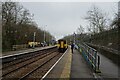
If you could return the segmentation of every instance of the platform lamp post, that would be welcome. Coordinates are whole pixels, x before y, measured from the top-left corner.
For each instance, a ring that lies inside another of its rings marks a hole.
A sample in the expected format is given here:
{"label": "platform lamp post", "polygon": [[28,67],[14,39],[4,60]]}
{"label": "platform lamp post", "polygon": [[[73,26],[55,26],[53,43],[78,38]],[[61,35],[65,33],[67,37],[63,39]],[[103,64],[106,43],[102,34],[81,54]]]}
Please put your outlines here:
{"label": "platform lamp post", "polygon": [[44,45],[46,41],[45,36],[46,38],[45,31],[45,27],[48,25],[45,25],[44,28]]}
{"label": "platform lamp post", "polygon": [[73,36],[74,34],[74,43],[76,43],[76,33],[74,32]]}
{"label": "platform lamp post", "polygon": [[44,30],[44,44],[45,42],[45,28]]}
{"label": "platform lamp post", "polygon": [[25,33],[25,43],[26,45],[28,41],[27,38],[27,33]]}
{"label": "platform lamp post", "polygon": [[34,32],[33,40],[34,44],[33,43],[33,48],[35,48],[35,42],[36,32]]}

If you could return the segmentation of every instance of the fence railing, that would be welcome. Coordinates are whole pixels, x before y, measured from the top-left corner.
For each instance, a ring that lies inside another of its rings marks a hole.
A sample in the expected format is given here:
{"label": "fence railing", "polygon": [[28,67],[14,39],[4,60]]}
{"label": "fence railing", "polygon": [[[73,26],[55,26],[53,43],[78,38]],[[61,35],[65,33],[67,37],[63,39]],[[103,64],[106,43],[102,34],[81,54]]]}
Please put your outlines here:
{"label": "fence railing", "polygon": [[78,46],[79,51],[80,51],[87,62],[92,68],[95,72],[100,72],[99,66],[100,64],[100,56],[98,54],[97,50],[96,50],[93,48],[89,46],[84,43],[80,43],[82,44],[77,44]]}
{"label": "fence railing", "polygon": [[27,44],[23,44],[21,45],[14,45],[12,46],[12,50],[19,50],[23,49],[28,48],[28,45]]}

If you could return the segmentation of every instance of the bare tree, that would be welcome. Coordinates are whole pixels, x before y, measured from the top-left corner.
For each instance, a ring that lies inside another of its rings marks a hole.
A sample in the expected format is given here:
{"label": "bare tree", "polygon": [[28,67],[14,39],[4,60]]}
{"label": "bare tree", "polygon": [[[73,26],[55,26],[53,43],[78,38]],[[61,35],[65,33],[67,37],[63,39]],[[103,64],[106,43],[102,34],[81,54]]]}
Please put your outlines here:
{"label": "bare tree", "polygon": [[82,25],[80,25],[77,29],[77,35],[76,33],[75,37],[77,43],[79,39],[80,40],[82,41],[84,37],[83,35],[84,31],[84,29]]}
{"label": "bare tree", "polygon": [[118,14],[116,13],[115,12],[115,17],[113,21],[112,22],[111,26],[113,27],[111,28],[118,28],[119,25],[120,27],[120,18]]}
{"label": "bare tree", "polygon": [[[0,15],[2,15],[2,39],[3,50],[6,49],[11,49],[13,45],[17,45],[26,44],[31,41],[33,41],[33,33],[36,32],[36,41],[41,42],[43,41],[43,29],[42,31],[39,27],[38,29],[38,26],[34,20],[33,22],[33,15],[28,11],[30,10],[25,9],[23,6],[16,2],[2,2],[2,14],[0,12]],[[47,30],[45,34],[49,37],[50,40],[53,37]],[[47,41],[49,41],[48,38]]]}
{"label": "bare tree", "polygon": [[91,28],[93,33],[98,33],[104,31],[104,30],[106,26],[107,21],[105,13],[101,13],[103,12],[95,6],[94,5],[93,9],[88,11],[87,14],[87,15],[89,15],[84,18],[89,21],[90,25]]}
{"label": "bare tree", "polygon": [[25,9],[21,12],[20,16],[21,16],[19,19],[19,24],[28,24],[33,23],[32,20],[33,14],[32,16],[29,12],[29,10]]}
{"label": "bare tree", "polygon": [[2,33],[3,39],[2,37],[3,41],[3,46],[6,45],[6,48],[12,45],[12,43],[13,45],[15,41],[14,40],[14,29],[15,25],[14,27],[15,23],[15,15],[14,17],[15,11],[16,3],[12,2],[2,2]]}
{"label": "bare tree", "polygon": [[83,34],[84,30],[84,28],[80,25],[77,29],[77,33],[79,34]]}

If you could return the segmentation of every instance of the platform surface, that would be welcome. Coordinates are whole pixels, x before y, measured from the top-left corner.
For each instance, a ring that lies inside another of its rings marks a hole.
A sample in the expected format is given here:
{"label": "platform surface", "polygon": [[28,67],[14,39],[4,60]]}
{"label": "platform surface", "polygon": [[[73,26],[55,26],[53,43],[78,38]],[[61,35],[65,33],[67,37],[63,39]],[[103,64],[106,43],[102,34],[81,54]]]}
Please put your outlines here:
{"label": "platform surface", "polygon": [[45,49],[52,47],[55,47],[53,46],[49,46],[45,47],[37,47],[33,49],[34,48],[29,48],[24,50],[14,51],[3,52],[1,56],[0,54],[0,57],[8,56],[11,55],[23,53],[32,52],[40,50]]}
{"label": "platform surface", "polygon": [[[70,71],[71,67],[72,54],[70,48],[70,46],[64,55],[61,59],[56,65],[50,72],[46,77],[47,78],[64,78],[69,79],[70,77],[70,73],[71,69]],[[63,53],[62,52],[62,54],[63,54]]]}
{"label": "platform surface", "polygon": [[49,73],[46,77],[47,78],[59,78],[64,79],[62,78],[69,80],[67,79],[81,78],[83,79],[84,77],[84,79],[87,78],[91,79],[89,78],[93,79],[94,78],[92,70],[91,70],[86,62],[80,53],[76,50],[75,49],[73,55],[71,52],[71,48],[69,47],[67,51],[63,57],[58,63]]}
{"label": "platform surface", "polygon": [[77,50],[74,50],[72,55],[72,59],[71,72],[70,78],[94,78],[93,75],[92,70],[91,70],[82,56]]}

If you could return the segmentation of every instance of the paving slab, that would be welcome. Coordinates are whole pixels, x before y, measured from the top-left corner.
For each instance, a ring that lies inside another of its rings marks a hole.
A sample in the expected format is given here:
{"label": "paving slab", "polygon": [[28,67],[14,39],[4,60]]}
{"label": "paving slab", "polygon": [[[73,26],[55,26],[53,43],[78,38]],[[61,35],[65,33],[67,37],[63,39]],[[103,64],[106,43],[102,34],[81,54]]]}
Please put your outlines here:
{"label": "paving slab", "polygon": [[53,46],[48,46],[46,47],[37,47],[33,49],[34,48],[23,49],[25,50],[14,51],[10,51],[1,53],[2,55],[0,57],[4,57],[5,56],[17,54],[29,52],[33,52],[39,50],[50,48],[51,47],[55,47]]}
{"label": "paving slab", "polygon": [[71,77],[69,78],[94,78],[93,75],[93,74],[92,70],[91,70],[86,62],[80,53],[76,50],[74,50],[72,55],[72,59],[71,72]]}
{"label": "paving slab", "polygon": [[70,77],[71,65],[72,55],[70,47],[69,47],[65,54],[61,59],[56,65],[49,73],[46,77],[47,78],[56,78],[54,79],[59,78],[63,79],[64,78],[69,79]]}

